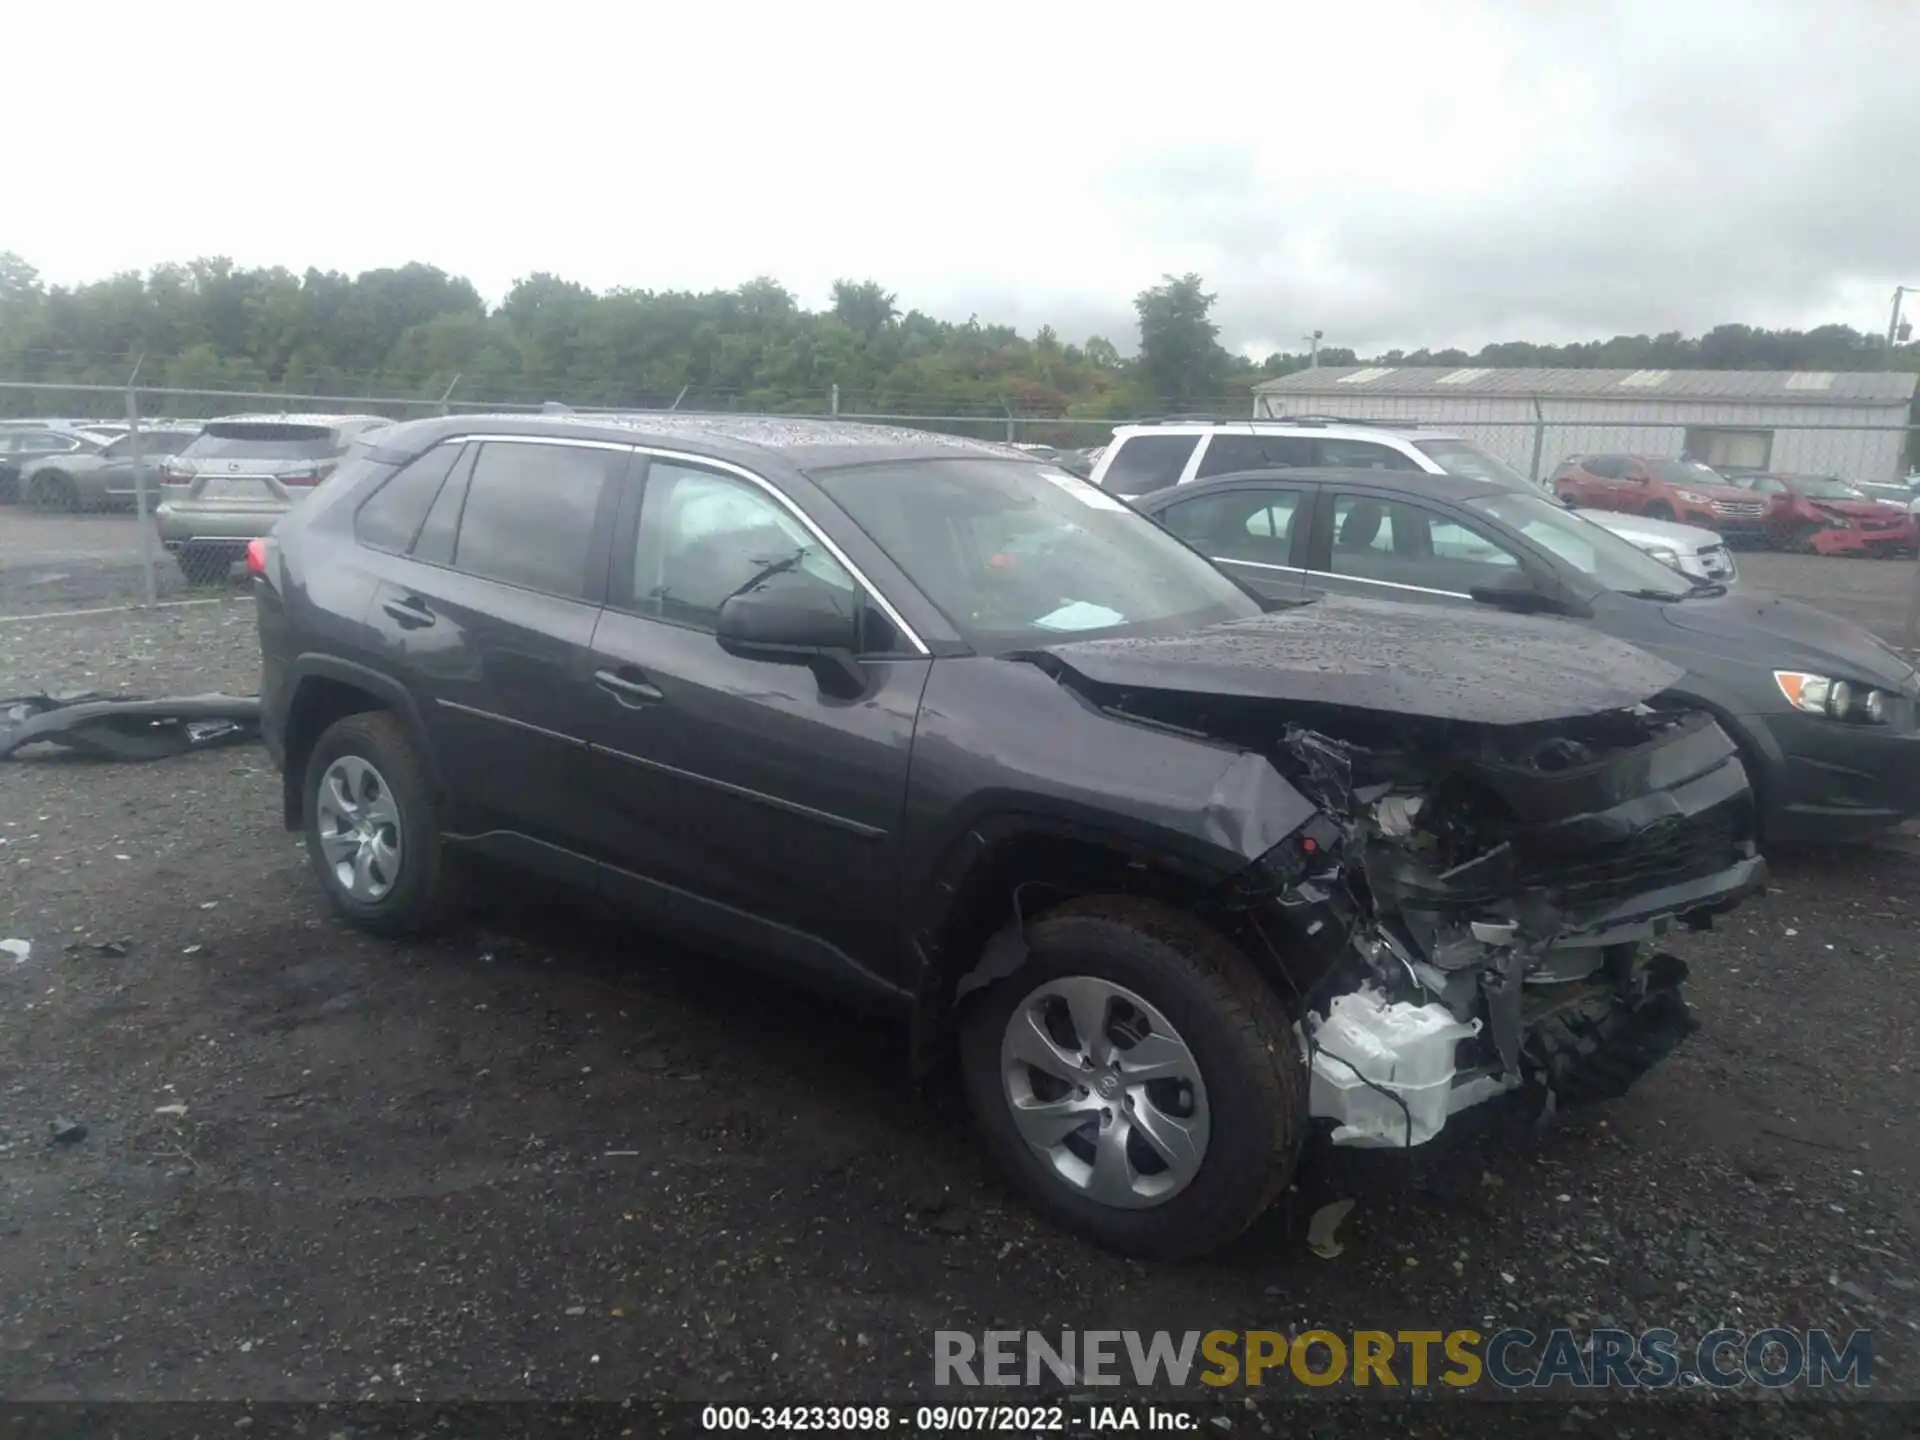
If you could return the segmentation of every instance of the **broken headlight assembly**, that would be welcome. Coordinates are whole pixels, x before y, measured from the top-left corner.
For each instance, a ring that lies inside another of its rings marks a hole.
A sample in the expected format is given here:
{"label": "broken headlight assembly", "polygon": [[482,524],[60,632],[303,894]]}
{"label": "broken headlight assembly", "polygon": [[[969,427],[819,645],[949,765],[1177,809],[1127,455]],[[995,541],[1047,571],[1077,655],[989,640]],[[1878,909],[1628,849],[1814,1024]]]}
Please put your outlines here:
{"label": "broken headlight assembly", "polygon": [[1806,672],[1776,670],[1774,676],[1777,686],[1790,705],[1803,712],[1841,721],[1871,724],[1887,724],[1891,720],[1896,697],[1887,691]]}

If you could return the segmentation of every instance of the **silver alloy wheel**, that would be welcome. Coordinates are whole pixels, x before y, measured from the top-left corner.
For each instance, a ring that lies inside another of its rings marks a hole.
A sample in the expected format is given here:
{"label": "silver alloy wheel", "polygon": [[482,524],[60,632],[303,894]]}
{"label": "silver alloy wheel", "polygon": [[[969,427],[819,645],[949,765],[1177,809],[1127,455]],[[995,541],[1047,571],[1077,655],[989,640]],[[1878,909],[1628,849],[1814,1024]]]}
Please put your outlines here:
{"label": "silver alloy wheel", "polygon": [[1092,1201],[1117,1208],[1143,1210],[1166,1202],[1185,1189],[1197,1174],[1206,1154],[1211,1129],[1205,1087],[1192,1051],[1161,1013],[1135,992],[1093,976],[1069,976],[1042,982],[1013,1009],[1000,1046],[1003,1090],[1016,1129],[1063,1183]]}
{"label": "silver alloy wheel", "polygon": [[336,882],[349,897],[362,903],[376,903],[390,893],[399,876],[403,851],[400,812],[383,776],[364,759],[347,754],[333,761],[322,775],[314,803],[320,846]]}

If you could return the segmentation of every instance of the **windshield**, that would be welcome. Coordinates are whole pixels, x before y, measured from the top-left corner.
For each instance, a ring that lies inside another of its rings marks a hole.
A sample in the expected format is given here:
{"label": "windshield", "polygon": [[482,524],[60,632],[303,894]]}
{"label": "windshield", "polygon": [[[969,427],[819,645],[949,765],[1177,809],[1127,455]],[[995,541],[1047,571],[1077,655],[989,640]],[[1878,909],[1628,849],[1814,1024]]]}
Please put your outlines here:
{"label": "windshield", "polygon": [[1657,459],[1644,461],[1646,470],[1656,480],[1670,484],[1717,485],[1724,486],[1731,483],[1705,463]]}
{"label": "windshield", "polygon": [[1621,592],[1676,599],[1685,598],[1692,586],[1675,570],[1656,560],[1622,538],[1534,492],[1517,492],[1473,499],[1466,504],[1514,530],[1563,559],[1606,588]]}
{"label": "windshield", "polygon": [[1263,607],[1246,591],[1153,522],[1090,483],[1043,464],[998,459],[930,459],[825,469],[810,476],[884,550],[975,649],[990,653],[1048,643],[1062,638],[1172,632],[1259,614]]}
{"label": "windshield", "polygon": [[1445,473],[1466,478],[1523,486],[1529,483],[1516,470],[1472,442],[1455,439],[1428,439],[1413,441],[1416,448],[1440,465]]}
{"label": "windshield", "polygon": [[1818,499],[1857,500],[1867,498],[1863,492],[1852,485],[1833,477],[1794,477],[1789,482],[1792,488],[1804,497]]}

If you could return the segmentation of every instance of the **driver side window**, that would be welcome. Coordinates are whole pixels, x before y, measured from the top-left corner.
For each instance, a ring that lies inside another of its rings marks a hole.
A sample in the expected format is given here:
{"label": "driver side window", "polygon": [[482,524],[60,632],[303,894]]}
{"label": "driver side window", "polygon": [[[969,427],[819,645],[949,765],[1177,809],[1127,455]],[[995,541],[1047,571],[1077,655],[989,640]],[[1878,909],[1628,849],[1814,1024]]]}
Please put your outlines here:
{"label": "driver side window", "polygon": [[725,600],[771,572],[804,575],[833,595],[847,617],[849,646],[854,648],[858,618],[865,599],[850,575],[795,517],[758,487],[735,477],[657,460],[650,463],[645,479],[631,575],[631,591],[620,606],[645,616],[711,632],[717,628],[719,612]]}

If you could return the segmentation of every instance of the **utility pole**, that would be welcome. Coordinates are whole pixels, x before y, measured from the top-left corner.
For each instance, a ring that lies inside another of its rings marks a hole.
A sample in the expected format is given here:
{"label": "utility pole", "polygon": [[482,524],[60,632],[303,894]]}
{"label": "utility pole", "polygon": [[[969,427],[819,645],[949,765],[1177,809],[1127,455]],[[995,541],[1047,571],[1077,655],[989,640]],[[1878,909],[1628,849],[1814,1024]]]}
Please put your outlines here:
{"label": "utility pole", "polygon": [[157,604],[157,581],[153,547],[155,535],[151,514],[148,473],[142,450],[136,384],[145,357],[142,351],[126,383],[125,410],[129,428],[127,443],[135,480],[137,527],[143,579],[142,593],[146,607],[150,610]]}
{"label": "utility pole", "polygon": [[1318,369],[1318,351],[1320,342],[1325,334],[1323,330],[1316,329],[1304,338],[1308,341],[1310,347],[1309,360],[1309,369]]}
{"label": "utility pole", "polygon": [[1920,286],[1912,287],[1896,286],[1893,295],[1892,310],[1887,335],[1887,342],[1890,349],[1898,344],[1905,343],[1911,334],[1911,324],[1903,324],[1901,316],[1904,294],[1909,293],[1920,293]]}

